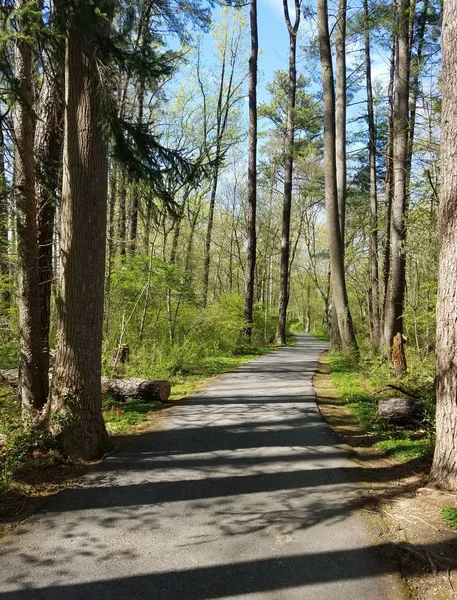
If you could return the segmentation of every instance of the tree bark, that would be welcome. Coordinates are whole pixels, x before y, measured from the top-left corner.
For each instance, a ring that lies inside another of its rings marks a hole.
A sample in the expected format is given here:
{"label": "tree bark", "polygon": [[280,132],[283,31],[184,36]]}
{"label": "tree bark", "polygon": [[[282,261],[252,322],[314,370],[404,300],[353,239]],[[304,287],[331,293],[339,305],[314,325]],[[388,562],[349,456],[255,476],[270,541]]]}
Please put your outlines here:
{"label": "tree bark", "polygon": [[8,240],[8,190],[5,166],[5,148],[4,126],[6,115],[1,115],[0,120],[0,274],[1,296],[3,305],[1,310],[6,310],[10,304],[10,293],[8,277],[9,273]]}
{"label": "tree bark", "polygon": [[440,244],[436,350],[437,360],[437,381],[436,443],[430,477],[431,483],[441,488],[453,491],[457,491],[457,363],[455,359],[457,348],[457,332],[456,328],[457,314],[457,271],[455,267],[457,252],[457,170],[456,149],[457,127],[457,64],[455,50],[457,46],[457,0],[448,0],[444,5],[442,36],[442,77],[441,81],[442,99],[441,126],[441,179],[438,230]]}
{"label": "tree bark", "polygon": [[[16,41],[14,54],[15,64],[15,76],[21,99],[15,107],[14,119],[15,153],[14,178],[16,197],[18,261],[19,265],[19,314],[20,336],[19,376],[19,390],[24,421],[28,423],[38,418],[47,400],[48,376],[45,367],[42,340],[40,312],[36,215],[35,196],[34,131],[32,73],[32,49],[27,40],[28,33],[22,23],[18,23],[18,29],[24,34]],[[28,3],[23,0],[16,0],[16,8],[21,9]]]}
{"label": "tree bark", "polygon": [[406,219],[407,179],[406,174],[408,143],[409,113],[409,82],[410,60],[409,31],[409,0],[399,0],[398,12],[397,61],[394,112],[393,148],[393,197],[391,211],[390,244],[390,273],[387,291],[387,299],[384,317],[384,344],[390,349],[394,338],[397,333],[403,334],[403,315],[406,279],[406,255],[405,251],[406,233],[405,217]]}
{"label": "tree bark", "polygon": [[327,0],[318,0],[317,4],[319,45],[321,61],[324,107],[324,159],[325,197],[329,240],[330,268],[333,290],[333,308],[336,312],[343,350],[356,349],[356,341],[348,301],[344,269],[344,250],[340,231],[336,171],[335,120],[335,99],[333,70],[328,22],[328,15]]}
{"label": "tree bark", "polygon": [[[140,189],[139,182],[135,180],[132,186],[132,199],[130,209],[130,219],[129,242],[129,250],[131,254],[135,254],[136,250],[138,223],[139,197]],[[137,113],[136,118],[138,127],[141,127],[143,122],[144,103],[145,91],[145,85],[143,80],[140,80],[138,88],[138,94],[136,102],[137,104]]]}
{"label": "tree bark", "polygon": [[[65,86],[65,123],[64,162],[60,236],[61,258],[56,358],[51,393],[51,430],[58,435],[65,450],[72,457],[85,460],[97,459],[107,450],[108,438],[102,416],[101,365],[106,237],[108,159],[107,145],[103,128],[103,110],[101,104],[102,85],[99,78],[99,62],[103,61],[99,48],[99,38],[106,34],[107,23],[94,11],[109,12],[112,2],[99,0],[92,4],[78,6],[68,19],[66,37]],[[59,0],[61,15],[65,14],[65,2]]]}
{"label": "tree bark", "polygon": [[[58,85],[61,81],[63,62],[63,48],[59,47],[60,51],[56,57],[54,65],[50,65],[50,58],[46,57],[46,62],[38,104],[34,146],[35,158],[35,186],[37,213],[37,236],[38,250],[39,292],[42,338],[43,366],[46,373],[49,368],[49,339],[51,304],[51,296],[53,277],[53,244],[56,209],[59,194],[62,153],[63,105],[59,96]],[[50,390],[46,385],[46,396]]]}
{"label": "tree bark", "polygon": [[285,139],[285,160],[284,193],[282,217],[281,251],[280,268],[280,286],[278,320],[276,335],[276,344],[281,345],[286,345],[286,333],[287,311],[289,299],[289,268],[290,246],[290,226],[292,202],[293,169],[294,161],[294,139],[295,131],[294,116],[296,100],[296,83],[297,79],[296,64],[296,53],[297,35],[300,23],[301,9],[301,0],[295,0],[295,21],[293,25],[290,20],[288,5],[288,0],[283,0],[283,7],[285,19],[289,35],[289,70],[287,116]]}
{"label": "tree bark", "polygon": [[138,378],[116,379],[112,378],[102,377],[101,383],[103,393],[109,393],[119,398],[124,399],[131,397],[134,398],[140,398],[148,400],[158,400],[162,402],[167,402],[171,391],[171,387],[169,382],[165,380],[145,380]]}
{"label": "tree bark", "polygon": [[[249,143],[248,166],[248,203],[247,248],[245,282],[244,320],[245,324],[244,334],[251,344],[253,316],[254,288],[256,257],[256,216],[257,194],[257,84],[258,50],[257,11],[257,0],[250,0],[250,16],[251,50],[249,61]],[[232,258],[230,254],[230,292],[232,285]]]}
{"label": "tree bark", "polygon": [[368,125],[369,141],[370,205],[370,244],[369,251],[370,273],[370,311],[371,339],[374,347],[378,349],[380,341],[379,285],[378,250],[378,212],[377,189],[376,148],[376,132],[374,116],[371,70],[371,57],[369,23],[368,0],[364,0],[363,4],[365,25],[364,29],[365,35],[365,51]]}
{"label": "tree bark", "polygon": [[345,221],[347,189],[346,138],[347,91],[346,76],[346,18],[347,4],[346,0],[339,0],[337,13],[335,46],[336,50],[336,99],[335,103],[336,111],[336,162],[337,180],[338,208],[340,233],[344,249],[345,233]]}
{"label": "tree bark", "polygon": [[388,122],[387,141],[385,153],[385,163],[386,167],[385,182],[385,229],[384,252],[383,279],[382,327],[382,348],[386,350],[389,346],[384,337],[385,329],[384,325],[388,302],[388,289],[390,274],[391,249],[390,245],[391,227],[392,194],[393,192],[393,141],[394,119],[394,99],[395,77],[396,47],[396,26],[397,0],[392,0],[392,17],[394,21],[392,28],[389,77],[388,96]]}

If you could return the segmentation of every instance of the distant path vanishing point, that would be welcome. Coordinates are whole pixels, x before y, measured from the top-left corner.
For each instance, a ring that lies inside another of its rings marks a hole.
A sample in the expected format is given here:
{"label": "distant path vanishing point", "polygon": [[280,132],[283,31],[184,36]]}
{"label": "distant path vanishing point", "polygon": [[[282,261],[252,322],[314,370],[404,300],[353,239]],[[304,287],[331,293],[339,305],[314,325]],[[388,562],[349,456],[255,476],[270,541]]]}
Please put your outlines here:
{"label": "distant path vanishing point", "polygon": [[0,544],[0,600],[37,600],[46,599],[87,600],[146,599],[163,600],[386,600],[402,598],[402,587],[394,566],[383,559],[372,544],[356,506],[363,480],[360,469],[319,416],[311,381],[319,353],[327,345],[308,335],[297,335],[298,344],[271,352],[215,380],[213,384],[166,412],[157,429],[107,459],[98,469],[48,502],[43,510],[23,524]]}

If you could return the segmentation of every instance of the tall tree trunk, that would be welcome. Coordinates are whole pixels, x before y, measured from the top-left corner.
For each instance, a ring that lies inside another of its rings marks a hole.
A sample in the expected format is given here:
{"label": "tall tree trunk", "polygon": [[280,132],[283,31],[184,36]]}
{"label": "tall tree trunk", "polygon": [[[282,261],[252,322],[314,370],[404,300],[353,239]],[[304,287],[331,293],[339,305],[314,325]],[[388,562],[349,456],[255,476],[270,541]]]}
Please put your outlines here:
{"label": "tall tree trunk", "polygon": [[447,0],[444,5],[442,36],[442,77],[441,81],[442,99],[441,128],[441,180],[438,231],[440,244],[436,350],[437,358],[437,385],[436,442],[430,478],[432,484],[451,491],[457,491],[457,364],[455,358],[457,350],[456,328],[457,314],[457,271],[455,267],[457,254],[457,164],[455,158],[455,149],[457,134],[457,63],[455,50],[457,46],[457,0]]}
{"label": "tall tree trunk", "polygon": [[113,160],[111,164],[111,169],[109,173],[109,200],[108,204],[107,249],[107,269],[105,283],[105,308],[104,312],[105,334],[109,336],[111,311],[111,282],[113,267],[113,261],[115,254],[114,236],[115,230],[114,217],[118,185],[118,178],[119,166]]}
{"label": "tall tree trunk", "polygon": [[[60,224],[61,270],[58,310],[58,338],[51,396],[52,405],[51,428],[59,437],[67,453],[73,457],[86,460],[98,458],[106,451],[108,440],[102,416],[101,365],[106,239],[107,188],[108,170],[107,145],[103,128],[103,111],[101,105],[101,83],[99,77],[99,61],[103,60],[98,50],[99,36],[103,35],[106,24],[94,11],[109,12],[111,2],[100,0],[77,8],[71,16],[67,27],[65,77],[65,126],[63,182]],[[61,15],[65,9],[63,0],[59,0]]]}
{"label": "tall tree trunk", "polygon": [[[248,231],[245,284],[244,320],[245,324],[245,334],[250,344],[252,333],[254,290],[256,255],[256,215],[257,193],[257,77],[258,55],[257,8],[257,0],[250,0],[250,16],[251,50],[249,61],[249,144],[248,167]],[[232,264],[230,255],[230,291],[232,284]]]}
{"label": "tall tree trunk", "polygon": [[[343,253],[345,248],[345,223],[347,188],[346,131],[347,98],[346,67],[346,18],[347,4],[346,0],[339,0],[336,24],[336,98],[335,103],[336,115],[336,168],[339,224]],[[341,348],[342,342],[339,328],[337,312],[332,309],[330,334],[331,340],[331,346],[333,350]],[[335,302],[332,298],[332,308]]]}
{"label": "tall tree trunk", "polygon": [[347,4],[346,0],[339,0],[337,13],[335,46],[336,52],[336,99],[335,103],[336,113],[336,162],[337,180],[338,208],[340,233],[344,249],[345,233],[345,220],[347,188],[346,139],[347,88],[346,81],[346,18]]}
{"label": "tall tree trunk", "polygon": [[333,290],[333,306],[331,310],[335,310],[341,337],[342,346],[344,350],[356,349],[356,343],[350,310],[349,309],[344,270],[344,252],[340,229],[339,218],[336,171],[335,112],[335,99],[333,70],[328,22],[328,15],[327,0],[318,0],[317,5],[319,45],[322,71],[324,110],[324,160],[325,194],[330,257],[330,267]]}
{"label": "tall tree trunk", "polygon": [[397,26],[396,22],[397,10],[397,0],[392,0],[392,15],[393,23],[392,28],[389,77],[388,96],[388,122],[387,141],[385,155],[386,174],[385,177],[385,229],[384,252],[383,279],[382,329],[382,347],[385,349],[389,347],[389,343],[385,339],[385,317],[387,312],[388,298],[388,288],[390,275],[391,247],[390,243],[391,231],[391,217],[393,190],[393,142],[394,120],[394,102],[396,50],[396,36]]}
{"label": "tall tree trunk", "polygon": [[406,233],[406,227],[405,223],[407,191],[406,185],[407,179],[406,174],[408,143],[409,111],[409,77],[410,57],[409,34],[409,0],[399,0],[398,12],[397,63],[395,92],[394,115],[393,148],[393,197],[391,215],[390,242],[390,275],[388,284],[386,309],[384,317],[384,342],[387,348],[391,348],[394,337],[399,333],[403,334],[403,316],[406,276],[406,255],[405,251]]}
{"label": "tall tree trunk", "polygon": [[119,248],[119,252],[120,256],[126,256],[126,247],[127,229],[126,225],[127,187],[126,174],[124,173],[120,175],[119,190],[119,205],[118,228]]}
{"label": "tall tree trunk", "polygon": [[[412,66],[410,109],[410,114],[409,121],[410,121],[408,142],[407,163],[407,191],[409,197],[409,186],[410,182],[412,161],[414,138],[416,117],[417,103],[419,92],[419,82],[422,63],[422,59],[425,31],[429,4],[429,0],[424,0],[421,12],[417,21],[417,29],[416,36],[417,40],[416,53]],[[414,39],[413,31],[411,31],[410,46],[411,50]]]}
{"label": "tall tree trunk", "polygon": [[[27,40],[29,34],[24,23],[18,22],[18,29],[23,35],[16,41],[14,54],[15,66],[15,76],[21,99],[15,107],[14,120],[15,151],[14,178],[16,198],[18,259],[19,267],[19,311],[20,333],[19,377],[19,389],[24,420],[28,422],[33,421],[38,417],[47,400],[48,372],[45,368],[41,331],[36,216],[35,198],[34,131],[32,73],[32,49]],[[28,3],[24,0],[16,0],[16,8],[20,10]]]}
{"label": "tall tree trunk", "polygon": [[[130,220],[129,243],[129,249],[130,253],[135,254],[137,237],[138,223],[139,197],[140,187],[137,180],[134,180],[132,187],[132,198],[130,210]],[[136,118],[138,127],[141,127],[143,122],[145,88],[144,81],[141,80],[138,87],[137,108],[137,113]]]}
{"label": "tall tree trunk", "polygon": [[368,5],[368,0],[363,0],[364,15],[366,79],[367,97],[367,109],[369,140],[370,205],[370,246],[369,251],[370,273],[370,308],[371,316],[370,320],[371,330],[371,339],[374,347],[378,349],[380,341],[379,285],[378,250],[378,213],[377,190],[376,147],[376,132],[374,116],[371,70],[370,32]]}
{"label": "tall tree trunk", "polygon": [[7,309],[10,304],[10,294],[8,278],[9,273],[8,242],[8,189],[6,176],[5,159],[5,144],[4,129],[5,115],[0,116],[0,278],[2,305],[2,309]]}
{"label": "tall tree trunk", "polygon": [[286,344],[286,333],[287,311],[289,299],[289,267],[290,245],[290,227],[292,200],[293,168],[294,160],[294,136],[295,132],[294,117],[296,98],[296,82],[297,78],[296,67],[296,53],[297,35],[300,23],[301,9],[301,0],[295,0],[295,21],[293,25],[290,20],[288,5],[288,0],[283,0],[283,7],[285,19],[289,35],[289,70],[287,116],[285,139],[285,164],[284,193],[282,217],[281,251],[280,270],[280,286],[278,320],[276,335],[276,343],[282,345]]}
{"label": "tall tree trunk", "polygon": [[[53,280],[53,243],[56,208],[59,195],[60,173],[62,161],[62,148],[63,108],[58,89],[58,85],[62,80],[63,56],[64,49],[60,47],[60,51],[54,58],[54,66],[50,65],[50,58],[47,58],[38,105],[34,148],[36,165],[35,169],[36,175],[35,186],[37,214],[38,269],[39,273],[41,326],[42,330],[42,349],[45,373],[49,371],[49,340],[52,284]],[[46,381],[46,396],[49,391],[48,381]]]}

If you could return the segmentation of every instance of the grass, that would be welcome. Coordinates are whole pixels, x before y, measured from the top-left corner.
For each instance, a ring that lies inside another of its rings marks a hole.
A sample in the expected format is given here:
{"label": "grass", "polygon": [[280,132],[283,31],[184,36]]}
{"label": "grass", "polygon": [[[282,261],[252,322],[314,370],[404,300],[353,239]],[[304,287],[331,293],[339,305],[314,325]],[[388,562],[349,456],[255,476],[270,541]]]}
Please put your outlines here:
{"label": "grass", "polygon": [[[391,380],[388,364],[378,357],[365,354],[365,358],[358,360],[349,355],[331,354],[329,358],[331,365],[331,380],[338,394],[351,412],[356,415],[362,427],[373,435],[373,446],[403,463],[411,460],[432,457],[434,442],[434,425],[433,421],[434,409],[433,398],[434,390],[433,367],[432,361],[425,363],[419,361],[412,351],[408,356],[409,374],[400,382]],[[387,424],[377,419],[377,406],[380,398],[403,396],[397,391],[386,386],[390,384],[398,385],[415,397],[419,397],[424,401],[425,412],[422,422],[415,428],[406,428]]]}
{"label": "grass", "polygon": [[453,529],[457,529],[457,508],[446,506],[440,509],[441,517],[444,523],[449,527]]}

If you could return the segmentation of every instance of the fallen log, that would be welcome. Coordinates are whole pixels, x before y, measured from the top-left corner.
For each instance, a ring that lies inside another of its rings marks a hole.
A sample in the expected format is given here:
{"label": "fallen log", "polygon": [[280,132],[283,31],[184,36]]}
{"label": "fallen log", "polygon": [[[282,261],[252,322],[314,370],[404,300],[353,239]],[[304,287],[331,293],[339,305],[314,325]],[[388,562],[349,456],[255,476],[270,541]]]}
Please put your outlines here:
{"label": "fallen log", "polygon": [[420,399],[408,397],[409,398],[388,398],[380,399],[378,405],[378,410],[377,414],[378,418],[395,424],[407,425],[417,422],[423,414],[424,407],[422,402]]}
{"label": "fallen log", "polygon": [[168,399],[171,391],[171,387],[169,382],[165,380],[145,380],[138,378],[117,379],[113,378],[102,377],[102,392],[109,393],[120,399],[124,399],[130,397],[148,400],[158,400],[165,403]]}
{"label": "fallen log", "polygon": [[17,369],[14,369],[10,370],[0,370],[0,382],[4,384],[10,385],[11,387],[16,388],[18,387],[18,371]]}
{"label": "fallen log", "polygon": [[[169,382],[165,380],[146,380],[139,378],[133,378],[119,379],[102,377],[102,393],[109,393],[122,400],[129,397],[147,400],[158,400],[162,402],[166,402],[171,392],[171,386]],[[18,388],[18,372],[16,368],[12,370],[0,370],[0,382],[9,385],[14,388]]]}

